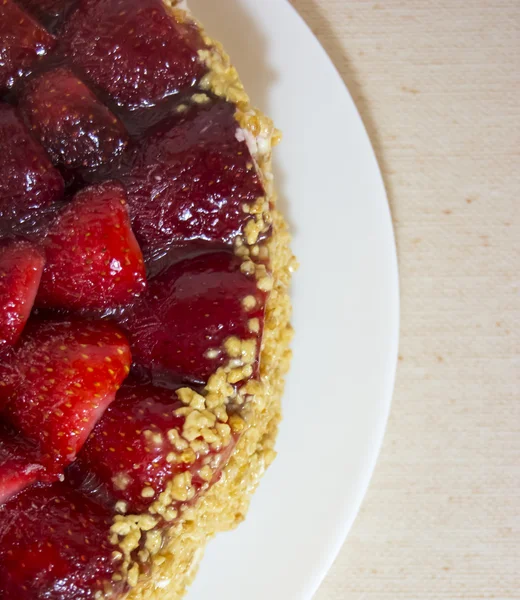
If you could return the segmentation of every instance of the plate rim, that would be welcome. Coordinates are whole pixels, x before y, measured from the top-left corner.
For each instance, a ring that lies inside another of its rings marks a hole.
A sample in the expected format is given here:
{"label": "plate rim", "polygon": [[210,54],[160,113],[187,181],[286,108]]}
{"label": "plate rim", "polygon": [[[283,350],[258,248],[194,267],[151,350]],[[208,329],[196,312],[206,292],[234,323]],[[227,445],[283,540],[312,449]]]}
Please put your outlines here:
{"label": "plate rim", "polygon": [[[326,577],[345,543],[366,496],[380,455],[391,409],[397,375],[401,310],[398,259],[395,230],[391,212],[388,192],[379,162],[373,145],[364,122],[345,81],[321,42],[300,13],[289,1],[269,0],[266,4],[266,11],[269,5],[289,8],[291,18],[314,42],[315,50],[321,54],[321,59],[331,68],[331,72],[345,95],[353,110],[351,117],[356,116],[360,127],[359,136],[364,135],[368,148],[363,147],[363,154],[367,163],[372,162],[369,178],[378,188],[376,208],[382,211],[380,229],[386,235],[384,250],[387,254],[388,264],[385,270],[389,277],[384,291],[390,293],[389,301],[391,308],[386,316],[390,326],[386,336],[387,348],[381,368],[380,375],[385,384],[377,398],[378,412],[368,426],[370,438],[363,461],[359,461],[359,471],[356,473],[354,491],[350,497],[345,496],[342,508],[335,513],[336,530],[334,536],[329,537],[326,547],[319,558],[315,554],[313,558],[315,566],[305,577],[305,585],[300,589],[301,600],[311,600]],[[287,193],[288,209],[288,216],[291,223],[295,199]],[[223,42],[225,48],[229,50],[225,36],[214,35]],[[252,0],[239,0],[247,8]],[[285,129],[283,122],[276,118],[276,124]],[[206,25],[210,25],[201,14],[201,21]],[[231,60],[234,61],[234,53],[230,52]],[[292,348],[297,352],[297,341]],[[297,272],[295,280],[300,277]]]}
{"label": "plate rim", "polygon": [[332,67],[338,80],[351,101],[368,141],[373,160],[377,166],[378,177],[386,200],[385,206],[387,225],[390,230],[392,253],[391,260],[393,267],[393,288],[394,297],[392,303],[394,307],[391,357],[393,355],[393,365],[387,391],[384,398],[385,413],[380,416],[374,429],[376,438],[371,447],[372,452],[369,461],[369,466],[365,469],[363,480],[359,484],[355,502],[355,509],[350,511],[351,515],[347,518],[341,519],[342,527],[338,527],[338,534],[334,542],[330,544],[330,549],[320,573],[317,569],[310,592],[310,598],[314,597],[325,580],[342,549],[358,516],[369,489],[381,452],[387,429],[395,391],[398,363],[400,336],[401,312],[401,299],[398,257],[394,222],[392,216],[388,191],[379,161],[365,123],[348,87],[338,68],[319,38],[296,8],[289,0],[283,0],[295,17],[317,43],[324,58]]}

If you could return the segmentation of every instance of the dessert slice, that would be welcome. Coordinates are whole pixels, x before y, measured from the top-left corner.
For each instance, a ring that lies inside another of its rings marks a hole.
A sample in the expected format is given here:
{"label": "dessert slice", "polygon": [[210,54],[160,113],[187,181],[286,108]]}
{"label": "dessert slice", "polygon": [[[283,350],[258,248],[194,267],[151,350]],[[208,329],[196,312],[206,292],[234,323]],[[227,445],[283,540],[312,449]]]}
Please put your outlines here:
{"label": "dessert slice", "polygon": [[[21,62],[8,84],[7,104],[0,105],[0,236],[0,292],[0,303],[9,308],[0,324],[0,597],[4,600],[146,600],[181,597],[194,576],[208,538],[233,527],[244,518],[251,495],[272,460],[291,335],[288,289],[294,264],[285,223],[275,208],[270,152],[279,137],[270,120],[253,108],[226,54],[175,0],[19,0],[31,18],[10,0],[2,8],[13,30],[0,45],[0,76],[11,69],[20,39],[47,59]],[[19,25],[28,26],[26,38],[19,34]],[[22,11],[23,23],[12,21]]]}

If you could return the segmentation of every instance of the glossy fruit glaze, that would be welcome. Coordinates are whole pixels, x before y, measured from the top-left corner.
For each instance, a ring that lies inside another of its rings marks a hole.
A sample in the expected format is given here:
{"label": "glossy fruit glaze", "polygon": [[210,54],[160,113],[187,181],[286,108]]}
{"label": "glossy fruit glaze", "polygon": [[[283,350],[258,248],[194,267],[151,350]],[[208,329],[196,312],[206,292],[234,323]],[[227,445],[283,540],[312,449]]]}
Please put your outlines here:
{"label": "glossy fruit glaze", "polygon": [[[0,599],[92,600],[99,591],[117,599],[127,590],[126,580],[118,576],[121,554],[111,528],[124,513],[153,515],[154,530],[160,531],[218,480],[239,436],[223,418],[203,409],[209,383],[218,368],[232,363],[236,367],[226,385],[231,396],[257,374],[267,293],[259,289],[254,273],[235,252],[251,217],[266,200],[262,180],[235,118],[235,107],[199,85],[208,68],[197,52],[207,46],[195,25],[153,0],[0,0],[0,341]],[[260,234],[262,240],[270,234],[267,225]],[[143,540],[133,554],[145,550]]]}
{"label": "glossy fruit glaze", "polygon": [[46,149],[54,164],[71,169],[96,169],[111,161],[122,153],[128,142],[128,136],[121,123],[106,106],[101,103],[81,80],[68,69],[56,68],[32,79],[26,87],[20,107],[28,122],[33,135]]}

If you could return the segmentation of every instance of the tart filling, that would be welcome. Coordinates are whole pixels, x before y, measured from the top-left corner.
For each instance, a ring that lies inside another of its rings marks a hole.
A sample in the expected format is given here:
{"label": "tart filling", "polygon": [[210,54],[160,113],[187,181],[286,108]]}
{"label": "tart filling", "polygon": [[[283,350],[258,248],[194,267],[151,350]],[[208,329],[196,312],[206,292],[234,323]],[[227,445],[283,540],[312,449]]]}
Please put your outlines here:
{"label": "tart filling", "polygon": [[218,532],[232,528],[245,517],[250,496],[272,460],[285,374],[289,366],[291,333],[288,289],[295,264],[286,225],[276,206],[270,155],[280,136],[269,119],[253,108],[222,46],[210,39],[181,3],[146,0],[58,0],[42,3],[4,0],[0,7],[0,29],[13,24],[0,57],[0,137],[6,150],[0,158],[0,336],[0,594],[2,598],[180,598],[192,580],[208,539]]}

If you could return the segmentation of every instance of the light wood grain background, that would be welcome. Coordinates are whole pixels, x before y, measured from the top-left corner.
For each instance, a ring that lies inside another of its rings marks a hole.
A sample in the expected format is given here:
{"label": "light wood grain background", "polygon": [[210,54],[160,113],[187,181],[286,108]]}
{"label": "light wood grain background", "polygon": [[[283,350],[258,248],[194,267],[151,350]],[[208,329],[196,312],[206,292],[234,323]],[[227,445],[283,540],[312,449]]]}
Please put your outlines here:
{"label": "light wood grain background", "polygon": [[402,292],[402,325],[400,359],[393,409],[379,463],[360,514],[341,553],[315,600],[468,599],[520,599],[520,40],[520,2],[516,0],[379,0],[291,0],[330,54],[355,99],[376,150],[388,190],[397,236]]}

